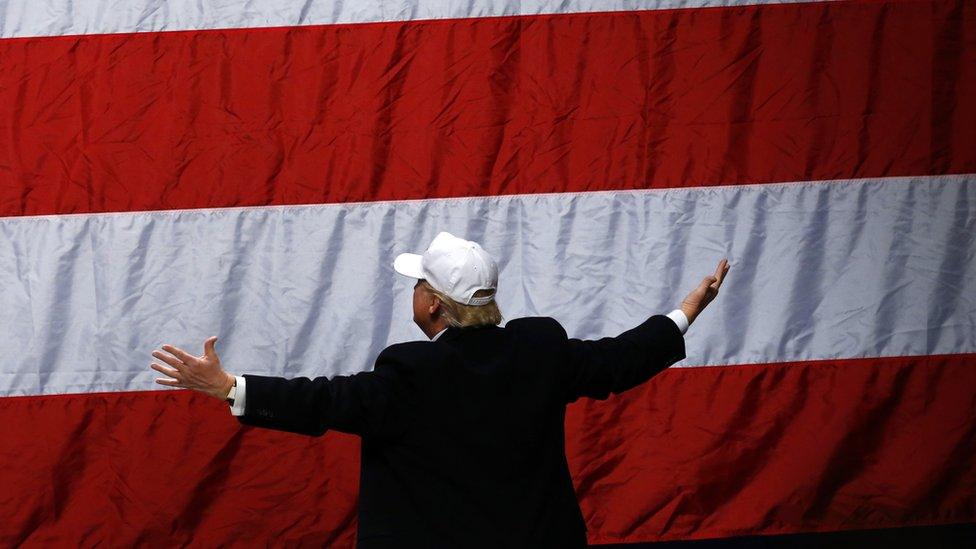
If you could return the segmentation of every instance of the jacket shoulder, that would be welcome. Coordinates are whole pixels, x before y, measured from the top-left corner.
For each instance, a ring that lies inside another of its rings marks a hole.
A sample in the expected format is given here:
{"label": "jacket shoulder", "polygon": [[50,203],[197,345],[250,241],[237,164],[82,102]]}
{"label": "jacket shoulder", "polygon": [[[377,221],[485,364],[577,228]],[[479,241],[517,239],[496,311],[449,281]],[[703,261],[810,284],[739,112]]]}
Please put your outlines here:
{"label": "jacket shoulder", "polygon": [[389,368],[403,369],[418,364],[430,363],[432,359],[441,355],[444,351],[431,341],[413,341],[390,345],[381,351],[376,360],[374,369]]}
{"label": "jacket shoulder", "polygon": [[567,339],[567,334],[565,330],[558,321],[550,317],[524,317],[509,321],[506,325],[506,329],[535,333],[542,335],[547,335],[562,339]]}

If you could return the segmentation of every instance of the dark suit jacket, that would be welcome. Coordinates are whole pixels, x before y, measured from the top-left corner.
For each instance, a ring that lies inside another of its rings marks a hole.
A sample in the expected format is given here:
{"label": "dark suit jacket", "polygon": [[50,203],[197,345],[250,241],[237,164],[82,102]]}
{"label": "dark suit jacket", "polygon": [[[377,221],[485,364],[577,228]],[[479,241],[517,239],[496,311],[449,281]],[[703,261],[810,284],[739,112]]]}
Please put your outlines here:
{"label": "dark suit jacket", "polygon": [[585,526],[573,489],[564,449],[564,414],[566,405],[582,397],[602,399],[635,386],[684,357],[683,336],[668,317],[655,316],[618,336],[594,341],[572,340],[555,320],[548,318],[515,319],[505,326],[447,330],[438,340],[392,345],[379,354],[373,371],[347,376],[290,379],[247,376],[245,424],[318,436],[330,429],[362,435],[358,547],[582,547],[586,545]]}

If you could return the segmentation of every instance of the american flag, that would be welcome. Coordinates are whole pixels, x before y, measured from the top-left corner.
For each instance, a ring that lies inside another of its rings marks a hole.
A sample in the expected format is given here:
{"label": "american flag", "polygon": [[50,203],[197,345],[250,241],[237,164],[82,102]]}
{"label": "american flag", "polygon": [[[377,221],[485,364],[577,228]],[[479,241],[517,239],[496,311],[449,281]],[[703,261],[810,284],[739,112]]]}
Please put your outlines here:
{"label": "american flag", "polygon": [[153,385],[149,352],[165,341],[193,350],[213,334],[229,372],[290,376],[347,374],[368,369],[385,345],[424,337],[410,321],[410,281],[395,277],[391,264],[397,252],[421,250],[441,229],[479,242],[500,261],[499,302],[505,317],[554,316],[577,338],[610,336],[669,309],[725,256],[735,265],[721,296],[688,331],[688,358],[645,385],[606,401],[579,401],[568,409],[567,452],[592,543],[623,543],[976,522],[976,3],[963,0],[850,0],[804,3],[724,0],[506,1],[5,0],[0,2],[0,518],[0,545],[353,545],[360,440],[334,432],[316,439],[240,426],[217,400]]}

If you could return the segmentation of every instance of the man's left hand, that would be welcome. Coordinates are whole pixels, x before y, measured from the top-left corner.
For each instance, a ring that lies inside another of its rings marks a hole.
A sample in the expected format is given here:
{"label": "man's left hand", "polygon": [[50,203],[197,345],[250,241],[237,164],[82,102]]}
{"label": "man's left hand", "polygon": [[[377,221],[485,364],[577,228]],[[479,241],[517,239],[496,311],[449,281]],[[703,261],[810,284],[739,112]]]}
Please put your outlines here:
{"label": "man's left hand", "polygon": [[727,259],[722,259],[719,263],[714,274],[704,278],[697,288],[693,289],[683,301],[681,305],[681,309],[688,319],[689,323],[693,322],[697,317],[717,295],[724,279],[729,270],[729,265]]}

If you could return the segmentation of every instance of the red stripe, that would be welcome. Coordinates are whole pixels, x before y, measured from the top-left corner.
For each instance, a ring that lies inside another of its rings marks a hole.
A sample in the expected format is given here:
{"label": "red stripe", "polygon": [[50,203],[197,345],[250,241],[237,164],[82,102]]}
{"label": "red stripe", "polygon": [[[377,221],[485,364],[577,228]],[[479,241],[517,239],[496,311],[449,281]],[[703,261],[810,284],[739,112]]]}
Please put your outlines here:
{"label": "red stripe", "polygon": [[848,2],[335,26],[0,40],[0,216],[39,214],[306,203],[660,187],[976,172],[976,3],[962,1]]}
{"label": "red stripe", "polygon": [[976,513],[976,354],[847,360],[771,365],[670,369],[643,388],[610,403],[586,402],[571,409],[567,424],[572,434],[566,446],[593,543],[625,542],[856,529],[975,521]]}
{"label": "red stripe", "polygon": [[[606,402],[585,401],[569,407],[567,449],[593,542],[633,542],[976,521],[976,355],[962,355],[667,370],[643,387]],[[221,403],[182,391],[0,398],[0,424],[5,425],[0,455],[0,545],[97,544],[127,547],[141,542],[211,546],[241,541],[253,545],[288,543],[347,546],[353,538],[358,472],[358,439],[333,433],[319,439],[238,426]]]}
{"label": "red stripe", "polygon": [[73,547],[105,544],[117,547],[143,545],[173,547],[191,543],[202,548],[234,543],[245,546],[351,546],[355,528],[355,505],[358,489],[358,437],[332,433],[323,440],[265,430],[244,429],[228,415],[227,407],[207,397],[181,391],[0,398],[0,420],[16,422],[5,424],[0,452],[0,546]]}

